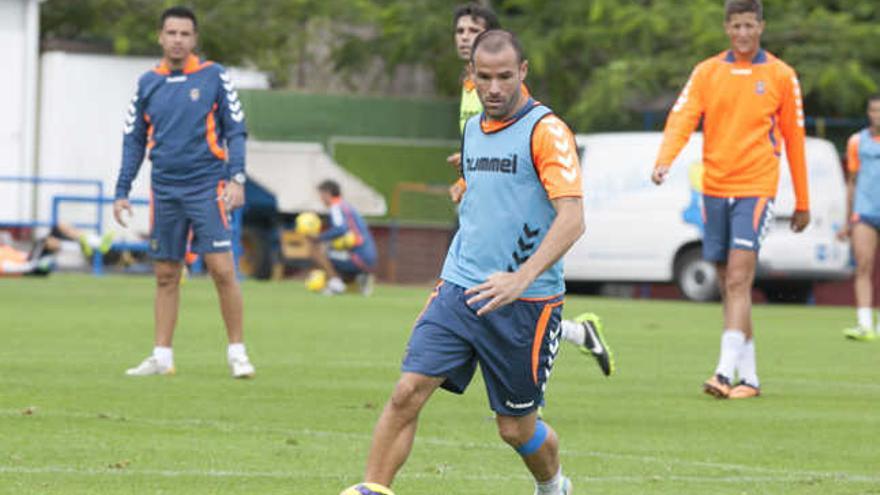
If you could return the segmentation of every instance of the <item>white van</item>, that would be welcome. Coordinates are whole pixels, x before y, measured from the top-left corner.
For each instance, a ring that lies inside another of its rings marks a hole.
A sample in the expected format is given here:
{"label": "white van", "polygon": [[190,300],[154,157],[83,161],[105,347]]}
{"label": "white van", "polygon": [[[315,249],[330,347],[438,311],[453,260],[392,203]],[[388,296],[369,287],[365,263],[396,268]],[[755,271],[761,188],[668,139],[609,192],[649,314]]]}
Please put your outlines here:
{"label": "white van", "polygon": [[[577,142],[581,152],[585,197],[586,234],[573,246],[564,259],[566,279],[571,282],[675,282],[687,298],[702,301],[718,299],[715,267],[701,259],[702,219],[701,211],[702,135],[695,133],[675,162],[666,183],[659,187],[650,182],[650,174],[662,141],[662,132],[577,135]],[[851,275],[848,243],[838,241],[835,235],[846,219],[846,193],[844,177],[836,149],[827,140],[808,138],[806,142],[812,221],[806,232],[795,234],[788,228],[794,200],[787,161],[781,161],[780,186],[774,208],[774,222],[760,252],[757,283],[771,299],[807,300],[813,280],[843,279]]]}

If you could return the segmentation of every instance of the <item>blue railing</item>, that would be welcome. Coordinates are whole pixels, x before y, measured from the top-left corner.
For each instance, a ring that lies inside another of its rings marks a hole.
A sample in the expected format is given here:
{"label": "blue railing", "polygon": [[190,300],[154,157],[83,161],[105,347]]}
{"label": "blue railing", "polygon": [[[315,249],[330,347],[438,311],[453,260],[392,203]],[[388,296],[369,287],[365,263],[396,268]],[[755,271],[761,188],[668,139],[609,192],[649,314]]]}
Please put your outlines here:
{"label": "blue railing", "polygon": [[[37,177],[19,176],[0,176],[0,183],[4,182],[55,185],[89,186],[95,188],[95,196],[61,194],[52,197],[51,214],[49,221],[34,220],[29,222],[0,220],[0,227],[12,227],[35,228],[44,227],[51,228],[59,223],[61,206],[65,203],[95,204],[95,218],[94,222],[71,223],[75,228],[94,231],[99,236],[103,234],[104,212],[103,206],[114,202],[115,198],[103,196],[103,181],[99,180],[70,178]],[[238,262],[243,252],[240,236],[243,218],[242,208],[232,211],[233,247],[236,269],[238,271]],[[149,248],[149,243],[145,241],[125,242],[113,242],[113,248],[122,250],[146,252]],[[93,256],[93,274],[102,275],[104,271],[103,255],[96,251]],[[129,200],[133,206],[149,206],[149,200],[140,198],[134,198]],[[199,263],[192,269],[196,273],[201,272],[201,257]]]}
{"label": "blue railing", "polygon": [[[76,228],[93,230],[100,237],[103,233],[103,225],[104,215],[102,205],[111,204],[116,200],[113,198],[100,196],[96,197],[69,195],[57,195],[52,197],[51,221],[53,225],[57,225],[60,218],[60,207],[62,203],[76,203],[87,204],[92,203],[96,205],[96,223],[85,223],[73,224]],[[113,243],[113,248],[144,252],[148,251],[149,245],[146,241],[136,242]],[[93,274],[99,276],[103,274],[103,254],[96,250],[93,255]],[[140,198],[132,198],[128,200],[132,206],[149,206],[149,200]]]}
{"label": "blue railing", "polygon": [[[0,176],[0,183],[22,183],[35,185],[62,185],[87,186],[95,188],[95,197],[99,197],[103,195],[104,186],[103,181],[95,179],[86,179],[54,177],[14,176]],[[52,221],[42,221],[36,220],[27,222],[6,220],[0,219],[0,227],[13,227],[32,228],[45,227],[50,228],[54,226],[57,218],[53,216]],[[91,224],[80,225],[73,225],[79,228],[90,228]],[[96,218],[100,218],[101,214],[99,205],[96,212]]]}

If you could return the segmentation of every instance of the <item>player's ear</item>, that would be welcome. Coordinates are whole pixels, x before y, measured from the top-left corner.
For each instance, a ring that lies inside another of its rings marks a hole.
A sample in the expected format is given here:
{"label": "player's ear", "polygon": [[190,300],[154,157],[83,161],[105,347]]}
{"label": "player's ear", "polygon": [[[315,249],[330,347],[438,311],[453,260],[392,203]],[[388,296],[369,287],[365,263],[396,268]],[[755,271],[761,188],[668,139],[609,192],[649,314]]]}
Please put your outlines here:
{"label": "player's ear", "polygon": [[520,75],[520,79],[524,81],[525,80],[528,73],[528,62],[527,60],[523,60],[521,64],[519,69]]}

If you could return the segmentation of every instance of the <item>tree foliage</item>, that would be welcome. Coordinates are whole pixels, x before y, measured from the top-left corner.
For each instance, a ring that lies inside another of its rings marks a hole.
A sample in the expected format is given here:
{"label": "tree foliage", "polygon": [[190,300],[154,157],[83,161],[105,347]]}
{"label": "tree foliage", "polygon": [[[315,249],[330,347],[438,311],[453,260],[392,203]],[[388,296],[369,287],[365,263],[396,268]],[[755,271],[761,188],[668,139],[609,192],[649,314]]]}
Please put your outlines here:
{"label": "tree foliage", "polygon": [[[696,63],[727,48],[728,42],[723,29],[723,0],[496,0],[492,3],[506,27],[518,33],[523,42],[530,64],[529,85],[536,95],[550,104],[580,130],[617,129],[637,126],[640,122],[639,110],[662,110],[670,105]],[[875,0],[766,0],[764,47],[796,68],[801,78],[808,112],[813,115],[861,115],[867,95],[877,91],[880,78],[880,50],[875,49],[880,35],[880,3]],[[452,95],[461,67],[452,54],[450,14],[457,2],[434,0],[376,0],[368,2],[367,19],[378,27],[377,35],[361,46],[362,53],[383,57],[390,63],[428,63],[436,67],[437,87]]]}
{"label": "tree foliage", "polygon": [[293,66],[301,62],[309,62],[310,54],[306,47],[321,41],[316,36],[324,26],[330,26],[327,36],[332,36],[334,30],[358,22],[357,12],[347,7],[349,3],[343,0],[279,0],[259,1],[215,0],[190,0],[183,2],[164,0],[50,0],[43,4],[41,12],[41,34],[43,38],[58,38],[110,42],[115,53],[126,55],[161,55],[157,42],[158,20],[163,10],[176,4],[185,4],[196,12],[200,29],[200,51],[209,57],[230,64],[251,64],[271,74],[275,86],[287,85]]}
{"label": "tree foliage", "polygon": [[[617,129],[638,126],[640,110],[661,110],[670,104],[697,62],[725,49],[728,44],[723,28],[723,0],[496,0],[491,2],[505,24],[522,38],[530,64],[529,86],[538,97],[551,105],[580,130]],[[291,66],[309,58],[307,47],[320,42],[329,46],[336,71],[357,78],[370,65],[380,63],[391,73],[402,65],[420,64],[434,70],[436,85],[441,94],[456,94],[462,67],[453,50],[451,14],[457,0],[272,0],[253,2],[230,0],[190,0],[200,17],[202,50],[211,57],[234,64],[247,62],[271,73],[277,86],[287,84]],[[765,47],[797,69],[800,75],[809,115],[860,115],[867,95],[877,91],[880,78],[880,3],[875,0],[766,0]],[[43,4],[43,36],[110,40],[116,52],[126,54],[158,54],[155,42],[158,13],[173,2],[144,0],[51,0]]]}

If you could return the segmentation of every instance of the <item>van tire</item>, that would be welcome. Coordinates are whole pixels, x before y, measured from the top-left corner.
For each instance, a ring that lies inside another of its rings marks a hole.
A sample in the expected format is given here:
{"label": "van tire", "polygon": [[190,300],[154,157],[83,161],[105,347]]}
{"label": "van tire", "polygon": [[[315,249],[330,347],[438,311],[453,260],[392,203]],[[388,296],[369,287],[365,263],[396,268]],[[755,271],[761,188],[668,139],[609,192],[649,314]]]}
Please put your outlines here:
{"label": "van tire", "polygon": [[686,249],[678,255],[674,264],[674,275],[676,284],[684,296],[690,300],[700,302],[716,301],[720,299],[720,294],[716,269],[713,263],[703,260],[701,246],[695,246]]}
{"label": "van tire", "polygon": [[780,282],[766,282],[759,285],[760,289],[764,294],[768,302],[782,304],[804,304],[809,302],[812,296],[813,286],[812,282],[806,281],[782,281]]}

